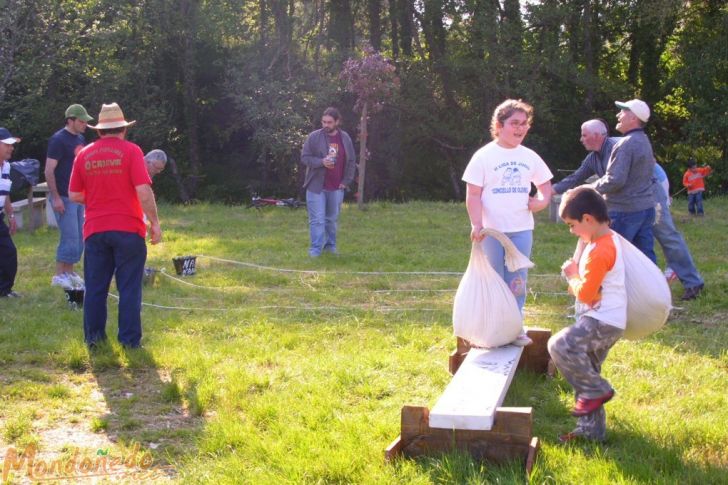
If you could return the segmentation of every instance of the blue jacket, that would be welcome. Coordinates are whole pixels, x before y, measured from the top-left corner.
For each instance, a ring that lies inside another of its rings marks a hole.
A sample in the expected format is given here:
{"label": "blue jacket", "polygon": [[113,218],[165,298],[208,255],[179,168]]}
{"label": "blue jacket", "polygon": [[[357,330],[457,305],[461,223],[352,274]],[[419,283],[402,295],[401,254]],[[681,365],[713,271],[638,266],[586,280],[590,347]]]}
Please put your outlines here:
{"label": "blue jacket", "polygon": [[[303,186],[305,189],[318,194],[323,190],[326,169],[323,163],[323,159],[327,156],[329,147],[326,134],[322,128],[309,134],[304,144],[301,155],[301,162],[306,168],[306,173]],[[339,128],[344,146],[346,157],[346,162],[342,182],[343,185],[348,186],[353,180],[356,169],[356,156],[354,146],[350,137],[347,133]]]}

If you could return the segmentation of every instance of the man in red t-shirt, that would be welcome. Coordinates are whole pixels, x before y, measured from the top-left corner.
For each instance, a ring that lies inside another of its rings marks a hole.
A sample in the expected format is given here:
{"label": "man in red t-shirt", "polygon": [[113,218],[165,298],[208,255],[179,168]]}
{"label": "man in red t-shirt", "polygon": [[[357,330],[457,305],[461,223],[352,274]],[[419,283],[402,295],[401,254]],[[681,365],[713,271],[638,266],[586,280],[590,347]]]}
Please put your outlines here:
{"label": "man in red t-shirt", "polygon": [[146,228],[143,218],[144,213],[150,222],[150,238],[152,244],[160,243],[162,236],[155,200],[142,152],[138,146],[125,140],[127,130],[135,121],[127,122],[118,104],[103,104],[97,126],[89,126],[98,132],[100,139],[81,150],[75,158],[69,188],[69,198],[74,202],[85,204],[84,243],[84,275],[86,282],[84,309],[84,338],[90,349],[106,339],[107,297],[111,279],[114,275],[119,293],[118,340],[125,348],[139,348],[141,339],[141,304],[143,271],[146,259]]}

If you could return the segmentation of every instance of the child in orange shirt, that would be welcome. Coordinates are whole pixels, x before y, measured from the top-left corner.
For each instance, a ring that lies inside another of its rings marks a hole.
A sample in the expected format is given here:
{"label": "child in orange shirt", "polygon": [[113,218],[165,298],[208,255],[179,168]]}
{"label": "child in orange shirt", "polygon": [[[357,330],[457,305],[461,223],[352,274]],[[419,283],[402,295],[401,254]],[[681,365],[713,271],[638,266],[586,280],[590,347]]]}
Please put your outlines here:
{"label": "child in orange shirt", "polygon": [[688,194],[688,209],[691,215],[703,216],[704,214],[702,195],[705,190],[704,179],[713,172],[711,166],[697,167],[696,161],[692,158],[688,160],[688,168],[683,177],[683,185],[687,188]]}
{"label": "child in orange shirt", "polygon": [[624,334],[627,318],[627,297],[625,283],[625,269],[619,236],[611,231],[606,203],[600,194],[590,187],[581,186],[565,193],[560,206],[560,216],[569,227],[571,233],[579,237],[585,246],[578,260],[570,259],[563,264],[562,270],[568,281],[569,290],[576,298],[577,320],[575,324],[561,330],[548,341],[548,349],[555,365],[575,390],[577,400],[571,415],[578,417],[577,426],[574,430],[559,437],[560,442],[567,442],[578,437],[602,442],[606,436],[606,415],[603,404],[611,399],[615,392],[609,382],[601,376],[601,368],[610,349]]}

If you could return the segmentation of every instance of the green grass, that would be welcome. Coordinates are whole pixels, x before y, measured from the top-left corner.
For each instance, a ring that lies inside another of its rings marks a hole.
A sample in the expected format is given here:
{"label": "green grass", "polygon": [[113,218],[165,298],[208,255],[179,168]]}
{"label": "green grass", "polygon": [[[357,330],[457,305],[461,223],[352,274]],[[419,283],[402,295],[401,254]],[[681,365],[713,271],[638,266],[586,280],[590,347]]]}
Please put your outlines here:
{"label": "green grass", "polygon": [[[521,465],[482,464],[461,453],[385,464],[382,451],[399,433],[400,408],[406,404],[432,406],[449,381],[447,357],[453,346],[450,305],[460,277],[451,275],[355,274],[359,272],[426,271],[463,271],[469,257],[469,228],[463,204],[419,203],[370,205],[365,212],[347,204],[341,215],[339,255],[308,259],[306,211],[275,208],[260,211],[215,205],[161,206],[165,243],[149,248],[148,266],[166,270],[144,292],[144,350],[126,351],[115,342],[117,306],[109,299],[109,343],[90,355],[83,344],[82,313],[67,309],[61,290],[49,287],[57,234],[49,229],[15,235],[21,262],[16,288],[25,298],[0,302],[0,449],[35,442],[41,452],[60,453],[80,446],[95,454],[97,448],[130,449],[133,442],[152,452],[156,463],[173,465],[178,483],[525,483]],[[706,291],[698,301],[680,303],[681,288],[673,287],[677,309],[664,329],[643,341],[620,341],[610,354],[603,371],[619,393],[608,406],[608,443],[559,446],[555,437],[575,424],[568,412],[574,395],[563,378],[551,379],[526,373],[516,375],[505,404],[534,407],[534,434],[543,440],[531,483],[696,483],[721,483],[728,474],[728,398],[726,392],[728,291],[726,242],[728,199],[709,199],[704,219],[688,219],[683,200],[672,210],[706,279]],[[550,224],[541,213],[537,224],[525,324],[557,330],[569,324],[570,302],[557,272],[576,242],[563,224]],[[190,253],[273,267],[317,272],[301,273],[264,270],[198,256],[198,274],[176,282],[171,257]]]}

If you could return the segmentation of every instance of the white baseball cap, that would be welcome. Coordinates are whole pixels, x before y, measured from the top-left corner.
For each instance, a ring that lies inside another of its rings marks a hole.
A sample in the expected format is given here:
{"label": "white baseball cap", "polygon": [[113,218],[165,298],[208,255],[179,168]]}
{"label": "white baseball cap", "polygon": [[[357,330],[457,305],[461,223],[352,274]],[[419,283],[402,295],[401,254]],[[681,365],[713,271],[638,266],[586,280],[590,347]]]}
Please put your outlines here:
{"label": "white baseball cap", "polygon": [[2,127],[0,130],[0,142],[4,144],[12,145],[21,141],[21,139],[12,135],[6,128]]}
{"label": "white baseball cap", "polygon": [[629,110],[639,119],[643,122],[647,122],[650,116],[650,110],[648,106],[645,102],[638,99],[633,99],[625,102],[619,101],[615,101],[615,105],[621,109]]}

